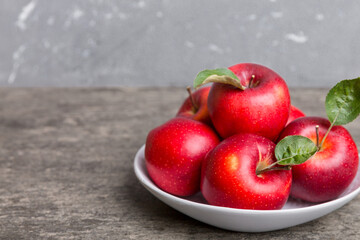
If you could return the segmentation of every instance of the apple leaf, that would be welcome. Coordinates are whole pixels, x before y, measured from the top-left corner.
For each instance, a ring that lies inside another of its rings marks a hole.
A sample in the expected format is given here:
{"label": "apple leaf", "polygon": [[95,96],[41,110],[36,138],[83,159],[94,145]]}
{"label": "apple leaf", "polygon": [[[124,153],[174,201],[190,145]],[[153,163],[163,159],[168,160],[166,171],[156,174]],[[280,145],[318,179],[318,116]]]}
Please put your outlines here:
{"label": "apple leaf", "polygon": [[240,81],[236,75],[230,70],[226,68],[217,68],[219,69],[207,70],[209,69],[199,72],[194,81],[194,88],[196,89],[203,85],[208,83],[213,82],[228,84],[232,85],[243,90],[246,88],[242,85],[241,85]]}
{"label": "apple leaf", "polygon": [[360,78],[349,80],[344,80],[335,85],[329,92],[327,95],[325,104],[327,116],[332,124],[334,121],[334,125],[343,125],[348,123],[354,120],[360,113]]}
{"label": "apple leaf", "polygon": [[291,135],[293,136],[288,136],[283,139],[276,145],[275,150],[275,157],[278,159],[277,164],[282,165],[297,165],[303,163],[311,157],[317,152],[317,148],[313,141],[306,137],[295,135]]}

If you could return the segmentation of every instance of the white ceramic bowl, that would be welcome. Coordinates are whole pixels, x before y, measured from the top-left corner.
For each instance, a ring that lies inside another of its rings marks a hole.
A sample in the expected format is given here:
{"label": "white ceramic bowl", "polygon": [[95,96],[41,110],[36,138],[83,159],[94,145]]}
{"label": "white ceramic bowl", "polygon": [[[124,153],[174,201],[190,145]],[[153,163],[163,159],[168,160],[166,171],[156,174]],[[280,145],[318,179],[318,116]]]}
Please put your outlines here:
{"label": "white ceramic bowl", "polygon": [[224,229],[243,232],[263,232],[281,229],[293,226],[307,222],[323,216],[341,207],[353,199],[360,192],[360,169],[352,183],[337,199],[323,203],[317,204],[309,203],[290,199],[281,210],[253,210],[237,209],[208,205],[200,193],[190,197],[183,198],[175,196],[163,191],[156,186],[149,177],[145,165],[144,153],[145,145],[138,150],[135,157],[134,166],[135,173],[142,185],[156,197],[173,208],[193,218],[205,223]]}

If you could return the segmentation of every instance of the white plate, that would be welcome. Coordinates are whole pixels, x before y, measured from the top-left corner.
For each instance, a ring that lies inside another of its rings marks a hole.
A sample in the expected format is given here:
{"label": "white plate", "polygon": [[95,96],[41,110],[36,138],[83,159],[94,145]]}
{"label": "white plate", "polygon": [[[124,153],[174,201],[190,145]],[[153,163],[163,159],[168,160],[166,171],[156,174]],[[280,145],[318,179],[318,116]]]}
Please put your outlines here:
{"label": "white plate", "polygon": [[135,174],[144,187],[152,193],[156,197],[173,208],[193,218],[205,223],[221,228],[234,231],[247,232],[263,232],[281,229],[293,226],[307,222],[323,216],[341,207],[353,199],[360,192],[360,167],[354,180],[344,193],[336,199],[325,203],[315,204],[289,199],[282,210],[253,210],[237,209],[208,205],[200,193],[190,197],[183,198],[172,195],[163,191],[156,186],[149,177],[145,165],[144,153],[145,145],[138,150],[135,157],[134,166]]}

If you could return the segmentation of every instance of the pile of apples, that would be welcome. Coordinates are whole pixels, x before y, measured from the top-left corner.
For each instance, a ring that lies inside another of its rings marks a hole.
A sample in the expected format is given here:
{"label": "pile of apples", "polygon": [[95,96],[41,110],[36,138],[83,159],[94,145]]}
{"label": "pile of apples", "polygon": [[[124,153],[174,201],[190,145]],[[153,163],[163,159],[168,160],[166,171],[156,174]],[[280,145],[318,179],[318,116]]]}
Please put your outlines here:
{"label": "pile of apples", "polygon": [[[283,207],[290,195],[295,198],[312,202],[322,202],[331,200],[339,196],[350,184],[355,177],[358,169],[359,156],[356,145],[350,134],[342,125],[355,119],[360,114],[360,78],[341,82],[330,91],[327,98],[326,109],[329,119],[318,117],[306,117],[302,111],[291,105],[289,90],[284,80],[274,71],[264,66],[250,63],[241,63],[228,68],[202,71],[197,75],[193,86],[200,89],[192,93],[188,87],[189,95],[180,108],[175,118],[152,130],[147,137],[145,151],[145,164],[150,177],[160,189],[177,196],[188,196],[196,193],[200,190],[207,202],[212,205],[234,208],[264,210],[279,209]],[[211,87],[199,87],[208,83],[213,83]]]}

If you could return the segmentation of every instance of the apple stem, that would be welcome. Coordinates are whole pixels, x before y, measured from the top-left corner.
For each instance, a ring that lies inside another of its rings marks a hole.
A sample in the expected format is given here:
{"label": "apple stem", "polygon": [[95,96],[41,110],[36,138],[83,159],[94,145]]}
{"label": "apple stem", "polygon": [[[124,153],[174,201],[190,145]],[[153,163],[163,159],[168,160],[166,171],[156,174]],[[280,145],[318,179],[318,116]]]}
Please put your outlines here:
{"label": "apple stem", "polygon": [[190,86],[189,86],[186,88],[189,95],[190,100],[192,105],[196,110],[197,108],[197,107],[194,100],[192,92]]}
{"label": "apple stem", "polygon": [[251,88],[252,86],[253,80],[255,79],[255,75],[252,75],[248,85],[248,88]]}
{"label": "apple stem", "polygon": [[276,165],[284,161],[293,158],[291,157],[288,157],[281,159],[271,164],[266,167],[258,169],[256,169],[256,174],[258,175],[264,172],[271,170],[289,170],[291,169],[291,165],[282,165],[279,167],[273,167]]}
{"label": "apple stem", "polygon": [[316,144],[318,151],[320,149],[319,140],[319,125],[317,125],[315,126],[316,136]]}
{"label": "apple stem", "polygon": [[327,137],[332,128],[335,124],[336,120],[339,115],[340,111],[339,111],[335,117],[333,121],[327,131],[325,135],[320,144],[320,148],[321,148],[325,141],[325,140]]}
{"label": "apple stem", "polygon": [[201,86],[208,83],[217,83],[228,84],[233,86],[242,90],[244,90],[247,88],[241,84],[239,79],[237,77],[236,79],[226,75],[221,75],[221,76],[214,74],[209,76],[200,84],[196,85],[195,89],[197,89]]}
{"label": "apple stem", "polygon": [[292,168],[290,167],[292,166],[288,165],[277,167],[272,167],[274,166],[278,163],[276,162],[272,164],[267,167],[260,170],[257,169],[256,171],[256,175],[259,175],[265,172],[275,170],[289,170]]}

